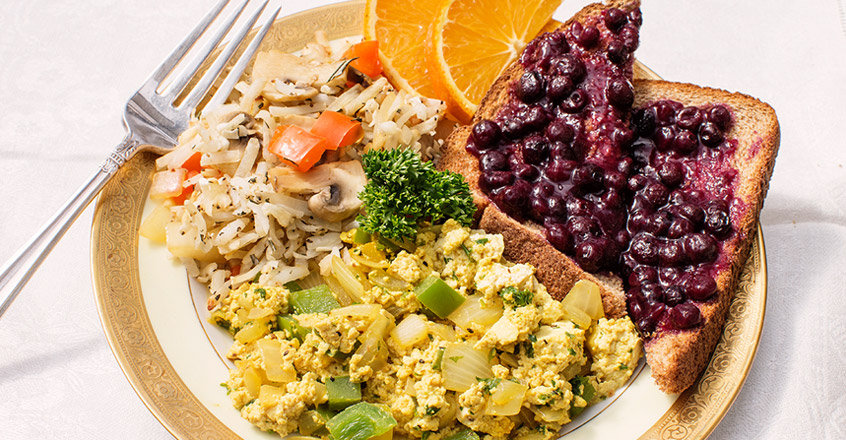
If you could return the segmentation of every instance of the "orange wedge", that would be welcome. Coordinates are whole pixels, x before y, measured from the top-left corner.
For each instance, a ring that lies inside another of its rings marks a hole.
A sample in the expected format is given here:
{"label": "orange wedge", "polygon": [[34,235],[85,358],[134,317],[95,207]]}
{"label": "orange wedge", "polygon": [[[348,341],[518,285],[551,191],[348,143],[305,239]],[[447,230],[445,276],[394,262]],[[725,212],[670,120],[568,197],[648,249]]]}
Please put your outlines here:
{"label": "orange wedge", "polygon": [[558,0],[443,0],[430,30],[426,51],[427,66],[432,75],[433,86],[438,97],[446,101],[448,113],[462,123],[469,123],[481,100],[494,81],[519,54],[523,47],[542,30],[562,1]]}
{"label": "orange wedge", "polygon": [[414,1],[380,0],[367,0],[364,18],[364,28],[363,32],[365,40],[378,40],[383,73],[396,88],[429,97],[435,97],[425,60],[425,49],[428,30],[438,10],[441,0],[418,0]]}

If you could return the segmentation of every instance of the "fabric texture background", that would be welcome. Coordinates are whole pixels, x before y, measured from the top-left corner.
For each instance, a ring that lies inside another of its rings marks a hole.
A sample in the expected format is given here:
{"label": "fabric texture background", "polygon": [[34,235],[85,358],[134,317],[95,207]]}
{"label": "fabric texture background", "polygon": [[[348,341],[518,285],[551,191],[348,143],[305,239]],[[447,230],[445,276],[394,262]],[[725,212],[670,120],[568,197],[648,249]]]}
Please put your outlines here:
{"label": "fabric texture background", "polygon": [[[843,127],[846,120],[846,38],[841,1],[699,1],[649,0],[643,7],[644,21],[638,58],[664,78],[741,91],[769,102],[777,110],[782,130],[781,148],[761,222],[765,233],[769,271],[768,302],[764,329],[756,359],[741,394],[711,438],[846,439],[846,376],[842,373],[846,360],[846,269],[846,138]],[[96,168],[122,137],[121,112],[127,98],[213,4],[211,0],[83,0],[5,1],[0,16],[0,207],[0,261],[9,258]],[[92,291],[89,260],[90,206],[52,253],[0,322],[0,439],[51,439],[104,438],[163,439],[171,436],[146,409],[120,371],[101,329]],[[329,1],[287,0],[283,15],[323,4]],[[555,17],[566,19],[586,2],[567,0]]]}

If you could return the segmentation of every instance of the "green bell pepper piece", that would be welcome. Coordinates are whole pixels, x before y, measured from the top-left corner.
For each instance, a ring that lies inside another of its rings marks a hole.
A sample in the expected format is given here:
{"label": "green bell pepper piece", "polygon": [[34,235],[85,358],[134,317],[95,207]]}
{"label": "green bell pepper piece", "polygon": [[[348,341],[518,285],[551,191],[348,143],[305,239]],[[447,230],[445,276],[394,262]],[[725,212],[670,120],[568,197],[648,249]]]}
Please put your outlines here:
{"label": "green bell pepper piece", "polygon": [[444,439],[445,440],[480,440],[480,437],[473,431],[469,429],[465,429]]}
{"label": "green bell pepper piece", "polygon": [[289,296],[289,304],[293,307],[295,314],[326,313],[341,306],[327,285],[323,284],[309,289],[291,292]]}
{"label": "green bell pepper piece", "polygon": [[384,434],[398,424],[388,411],[379,406],[365,402],[360,402],[345,409],[327,422],[327,426],[332,440],[366,440]]}
{"label": "green bell pepper piece", "polygon": [[415,288],[415,293],[419,302],[440,318],[445,318],[461,305],[466,300],[463,296],[452,288],[441,279],[434,275],[430,275]]}
{"label": "green bell pepper piece", "polygon": [[361,387],[360,383],[351,382],[349,376],[339,376],[333,377],[326,381],[326,386],[328,397],[328,404],[330,409],[335,410],[341,410],[353,404],[361,401]]}

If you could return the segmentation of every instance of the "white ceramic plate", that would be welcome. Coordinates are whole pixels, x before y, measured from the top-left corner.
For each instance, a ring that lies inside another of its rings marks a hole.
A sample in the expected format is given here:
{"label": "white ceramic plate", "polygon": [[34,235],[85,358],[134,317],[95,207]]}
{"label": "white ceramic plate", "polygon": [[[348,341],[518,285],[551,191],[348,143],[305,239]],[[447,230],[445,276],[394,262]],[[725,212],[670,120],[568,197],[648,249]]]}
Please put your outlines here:
{"label": "white ceramic plate", "polygon": [[[251,426],[231,405],[225,391],[219,384],[228,378],[228,365],[224,355],[233,341],[228,333],[206,322],[206,290],[199,284],[189,280],[184,269],[169,259],[166,248],[138,238],[138,225],[154,206],[146,199],[155,156],[144,154],[134,158],[104,190],[98,201],[93,221],[91,254],[94,288],[104,329],[115,356],[138,395],[162,424],[177,438],[279,438]],[[706,371],[697,383],[682,395],[664,395],[651,381],[648,366],[641,365],[631,381],[612,398],[586,411],[564,429],[567,439],[630,439],[634,438],[699,439],[707,437],[727,411],[740,389],[753,360],[762,326],[766,299],[766,267],[763,239],[760,230],[741,278],[723,336]],[[364,1],[354,1],[310,10],[279,20],[264,41],[264,49],[274,48],[295,52],[312,39],[315,31],[323,29],[330,39],[350,37],[360,32]],[[658,77],[643,66],[637,64],[635,75],[641,77]]]}

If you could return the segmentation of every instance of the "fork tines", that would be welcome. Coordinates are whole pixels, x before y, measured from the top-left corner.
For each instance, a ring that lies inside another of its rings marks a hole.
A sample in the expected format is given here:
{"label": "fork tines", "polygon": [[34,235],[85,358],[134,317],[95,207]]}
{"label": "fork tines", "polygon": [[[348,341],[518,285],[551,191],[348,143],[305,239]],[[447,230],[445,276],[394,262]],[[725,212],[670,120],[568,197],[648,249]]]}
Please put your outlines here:
{"label": "fork tines", "polygon": [[[281,7],[268,16],[253,38],[248,38],[251,30],[264,12],[269,0],[265,0],[233,31],[234,26],[245,12],[251,0],[243,0],[228,13],[227,17],[218,23],[213,33],[207,37],[204,36],[227,8],[230,0],[222,0],[211,10],[155,71],[145,85],[155,86],[158,95],[179,110],[189,112],[195,109],[201,103],[237,50],[246,40],[250,40],[246,48],[218,88],[214,97],[205,107],[210,108],[221,104],[228,96],[257,50],[280,11]],[[192,51],[201,37],[207,39],[202,47]],[[211,63],[210,58],[217,50],[219,52]],[[210,62],[211,64],[203,73],[203,68]],[[224,43],[224,37],[231,35]]]}

